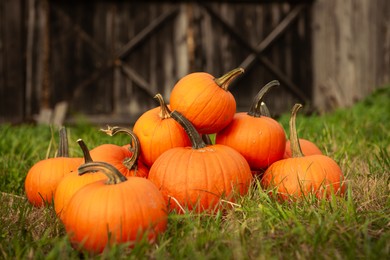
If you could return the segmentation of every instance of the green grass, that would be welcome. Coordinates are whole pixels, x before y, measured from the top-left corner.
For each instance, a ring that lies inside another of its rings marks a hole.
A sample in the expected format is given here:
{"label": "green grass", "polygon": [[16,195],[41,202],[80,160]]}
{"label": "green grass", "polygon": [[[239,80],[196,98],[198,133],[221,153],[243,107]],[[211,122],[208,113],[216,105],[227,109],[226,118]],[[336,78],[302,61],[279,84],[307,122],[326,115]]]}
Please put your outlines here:
{"label": "green grass", "polygon": [[[239,200],[236,207],[232,208],[228,205],[226,211],[215,216],[190,213],[183,215],[170,214],[167,232],[160,236],[157,244],[140,243],[133,249],[129,249],[124,245],[115,246],[100,256],[93,256],[74,250],[70,245],[61,222],[57,218],[52,207],[37,209],[33,207],[26,201],[24,193],[24,179],[28,170],[35,162],[48,156],[53,156],[56,149],[57,131],[45,126],[18,126],[0,125],[0,203],[0,258],[5,259],[43,258],[54,259],[82,258],[127,259],[153,258],[160,259],[296,259],[386,259],[390,253],[390,201],[389,197],[390,185],[390,87],[377,91],[372,95],[351,108],[341,109],[325,115],[297,116],[298,136],[314,141],[329,156],[335,159],[340,165],[348,181],[348,191],[344,199],[335,197],[328,201],[311,198],[298,202],[280,203],[275,201],[255,184],[248,195]],[[126,137],[109,137],[98,131],[98,127],[85,124],[68,127],[71,156],[81,156],[81,151],[77,148],[76,140],[81,137],[90,148],[106,142],[122,144],[128,141]],[[288,132],[289,112],[278,119]]]}

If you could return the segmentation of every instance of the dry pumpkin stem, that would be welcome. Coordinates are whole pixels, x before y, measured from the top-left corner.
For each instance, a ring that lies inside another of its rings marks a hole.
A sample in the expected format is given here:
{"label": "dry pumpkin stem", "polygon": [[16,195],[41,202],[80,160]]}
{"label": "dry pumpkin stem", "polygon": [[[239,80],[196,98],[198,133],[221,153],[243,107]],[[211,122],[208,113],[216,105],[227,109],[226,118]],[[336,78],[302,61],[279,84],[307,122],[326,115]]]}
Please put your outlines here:
{"label": "dry pumpkin stem", "polygon": [[140,154],[140,143],[138,138],[130,129],[122,127],[115,126],[113,127],[108,126],[106,130],[102,129],[100,130],[111,136],[113,136],[117,134],[118,133],[124,133],[130,136],[131,137],[129,150],[132,152],[132,156],[129,158],[124,159],[123,163],[127,169],[132,170],[130,169],[135,169],[137,168],[137,164],[138,158]]}
{"label": "dry pumpkin stem", "polygon": [[86,145],[82,139],[78,139],[77,142],[79,145],[83,153],[84,160],[84,164],[85,163],[93,162],[93,160],[90,154],[89,150]]}
{"label": "dry pumpkin stem", "polygon": [[289,123],[290,129],[290,143],[291,147],[292,155],[293,158],[302,157],[304,156],[300,146],[299,140],[296,128],[296,116],[299,109],[303,107],[302,106],[301,104],[295,104],[292,109],[291,115]]}
{"label": "dry pumpkin stem", "polygon": [[[281,85],[280,84],[279,81],[275,80],[273,80],[265,85],[257,94],[254,98],[248,113],[247,114],[254,117],[260,117],[264,114],[262,114],[262,110],[261,106],[262,100],[265,95],[272,87]],[[265,116],[267,116],[268,115],[263,115]],[[263,111],[264,113],[264,108]]]}
{"label": "dry pumpkin stem", "polygon": [[155,95],[154,98],[157,99],[160,105],[160,111],[159,115],[161,119],[167,119],[171,117],[170,115],[171,111],[170,110],[167,106],[161,94],[159,93]]}
{"label": "dry pumpkin stem", "polygon": [[184,117],[181,113],[175,110],[171,112],[171,117],[175,120],[182,126],[189,137],[193,149],[200,149],[206,147],[206,145],[201,136],[197,131],[195,128],[188,119]]}
{"label": "dry pumpkin stem", "polygon": [[214,80],[216,84],[226,91],[228,91],[228,88],[231,82],[239,75],[245,72],[243,68],[237,68],[230,71],[222,76],[218,78],[215,78]]}
{"label": "dry pumpkin stem", "polygon": [[59,131],[59,144],[58,151],[56,157],[69,157],[68,147],[68,143],[67,132],[65,127],[62,127]]}
{"label": "dry pumpkin stem", "polygon": [[108,163],[104,162],[87,162],[89,163],[82,164],[78,169],[78,175],[82,175],[89,172],[96,172],[98,171],[104,173],[108,178],[106,184],[117,184],[123,182],[127,180],[127,178],[118,171],[115,167]]}

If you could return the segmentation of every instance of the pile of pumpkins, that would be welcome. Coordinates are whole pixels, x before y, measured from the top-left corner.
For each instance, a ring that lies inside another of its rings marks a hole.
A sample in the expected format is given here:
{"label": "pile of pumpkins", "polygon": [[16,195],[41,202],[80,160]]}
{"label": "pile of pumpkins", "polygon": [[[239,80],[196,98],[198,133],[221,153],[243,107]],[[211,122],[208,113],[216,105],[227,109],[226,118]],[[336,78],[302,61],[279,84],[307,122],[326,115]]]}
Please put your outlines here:
{"label": "pile of pumpkins", "polygon": [[[35,206],[39,207],[53,203],[57,214],[63,223],[72,243],[76,248],[98,253],[114,243],[128,242],[131,246],[142,238],[152,242],[167,228],[167,218],[169,213],[203,212],[214,213],[235,202],[247,193],[255,178],[259,178],[262,187],[279,200],[295,200],[311,194],[319,198],[327,198],[333,194],[343,195],[346,188],[344,177],[336,162],[323,154],[312,142],[298,138],[295,125],[296,115],[301,106],[297,104],[293,107],[290,122],[290,140],[286,140],[286,135],[282,126],[269,116],[268,109],[262,101],[266,93],[280,82],[275,80],[264,86],[254,98],[248,113],[237,112],[235,99],[228,89],[229,85],[236,77],[244,72],[240,67],[218,78],[204,72],[190,73],[179,80],[173,88],[168,105],[159,93],[155,97],[161,105],[148,111],[139,117],[132,129],[121,127],[109,127],[102,131],[111,136],[121,133],[129,135],[131,142],[122,146],[111,144],[102,144],[89,151],[83,140],[77,140],[85,158],[72,158],[68,156],[66,130],[61,128],[59,149],[57,157],[39,161],[30,169],[25,180],[25,189],[28,200]],[[211,141],[210,134],[215,134],[215,140]]]}

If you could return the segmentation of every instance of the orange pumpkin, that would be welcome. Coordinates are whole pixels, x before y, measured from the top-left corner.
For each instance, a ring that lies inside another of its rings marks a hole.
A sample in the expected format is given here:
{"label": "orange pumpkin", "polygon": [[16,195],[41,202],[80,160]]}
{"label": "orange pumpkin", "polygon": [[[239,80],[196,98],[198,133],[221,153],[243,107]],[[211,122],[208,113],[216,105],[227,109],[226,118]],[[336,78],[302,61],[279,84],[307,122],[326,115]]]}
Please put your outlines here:
{"label": "orange pumpkin", "polygon": [[179,213],[183,213],[185,208],[199,212],[205,211],[214,212],[221,208],[221,198],[230,201],[234,201],[234,195],[238,194],[242,195],[246,194],[252,180],[252,175],[248,164],[244,158],[238,152],[231,148],[223,145],[206,145],[199,134],[189,121],[177,111],[173,111],[170,115],[183,126],[187,133],[192,143],[192,147],[179,147],[173,148],[165,152],[155,161],[150,170],[148,178],[160,189],[171,210],[175,210]]}
{"label": "orange pumpkin", "polygon": [[333,194],[344,194],[346,187],[345,179],[339,166],[333,159],[324,155],[303,155],[297,134],[295,124],[297,111],[303,106],[297,103],[293,108],[290,120],[290,140],[292,148],[292,158],[283,159],[272,164],[265,172],[261,181],[263,187],[275,191],[278,197],[282,200],[294,199],[301,198],[310,194],[314,194],[318,198],[329,197]]}
{"label": "orange pumpkin", "polygon": [[[302,150],[302,153],[307,156],[308,155],[323,154],[321,150],[312,142],[308,140],[301,138],[299,138],[299,142]],[[291,144],[289,140],[286,141],[286,145],[285,152],[283,157],[284,159],[288,158],[291,158],[292,156]]]}
{"label": "orange pumpkin", "polygon": [[[79,177],[78,171],[73,171],[62,178],[57,187],[54,198],[54,207],[57,214],[61,219],[68,204],[73,195],[80,189],[86,185],[100,180],[107,179],[106,175],[104,173],[98,172],[91,174],[85,174]],[[88,163],[92,161],[89,151],[83,140],[79,139],[77,141],[83,152],[84,156],[84,163]]]}
{"label": "orange pumpkin", "polygon": [[107,175],[108,180],[103,180],[92,183],[85,186],[75,193],[68,205],[63,218],[64,226],[73,246],[94,253],[100,253],[106,248],[114,244],[123,243],[128,243],[132,246],[145,236],[150,242],[155,241],[157,235],[165,231],[167,226],[167,209],[165,201],[161,194],[154,184],[145,178],[137,177],[126,178],[114,167],[108,163],[100,162],[92,162],[84,164],[79,167],[79,173],[80,175],[93,171],[100,171]]}
{"label": "orange pumpkin", "polygon": [[237,68],[227,73],[219,78],[214,78],[214,76],[204,72],[199,72],[191,73],[185,76],[178,81],[173,88],[170,97],[170,105],[172,110],[176,110],[185,116],[195,127],[200,134],[210,134],[218,132],[229,124],[233,117],[236,111],[236,102],[228,87],[230,83],[235,77],[244,72],[243,68]]}
{"label": "orange pumpkin", "polygon": [[176,147],[184,147],[190,145],[190,140],[182,127],[171,117],[169,108],[165,103],[161,94],[157,94],[155,97],[160,102],[160,107],[154,108],[141,115],[135,123],[133,129],[134,134],[139,138],[141,148],[141,152],[140,156],[142,160],[147,166],[151,167],[154,162],[162,153],[171,148]]}
{"label": "orange pumpkin", "polygon": [[70,158],[68,155],[68,141],[65,127],[60,129],[59,136],[60,134],[59,147],[57,157],[45,159],[37,162],[28,171],[25,181],[25,191],[29,202],[36,207],[40,207],[46,204],[51,204],[58,184],[65,175],[76,169],[82,162],[82,158]]}
{"label": "orange pumpkin", "polygon": [[231,123],[224,129],[217,133],[216,138],[216,143],[229,146],[241,153],[248,162],[253,172],[260,172],[265,169],[274,162],[283,158],[286,140],[285,132],[282,126],[275,120],[268,116],[262,115],[262,108],[261,104],[263,96],[268,92],[271,87],[279,85],[279,81],[272,81],[263,87],[255,97],[248,113],[242,112],[236,113]]}
{"label": "orange pumpkin", "polygon": [[140,151],[140,145],[138,137],[133,133],[130,129],[116,126],[112,127],[108,126],[107,129],[100,129],[105,133],[111,136],[113,136],[119,133],[125,133],[131,137],[130,146],[122,146],[111,144],[103,144],[96,147],[90,151],[91,156],[94,161],[102,161],[111,164],[127,177],[134,176],[143,177],[147,177],[149,170],[139,159]]}

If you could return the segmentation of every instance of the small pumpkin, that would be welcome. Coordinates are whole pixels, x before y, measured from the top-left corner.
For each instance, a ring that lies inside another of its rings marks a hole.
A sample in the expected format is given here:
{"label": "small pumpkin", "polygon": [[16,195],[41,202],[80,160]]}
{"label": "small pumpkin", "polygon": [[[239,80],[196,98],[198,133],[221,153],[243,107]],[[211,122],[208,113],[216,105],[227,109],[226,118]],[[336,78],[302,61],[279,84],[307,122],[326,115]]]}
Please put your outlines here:
{"label": "small pumpkin", "polygon": [[[57,215],[62,219],[62,217],[70,200],[75,193],[80,189],[86,185],[97,181],[107,179],[106,175],[101,172],[96,172],[92,174],[85,174],[80,177],[77,170],[64,176],[58,185],[55,193],[54,200],[54,207]],[[82,150],[84,155],[84,163],[93,162],[88,149],[86,145],[82,139],[78,139],[77,142]]]}
{"label": "small pumpkin", "polygon": [[262,100],[265,94],[273,87],[279,85],[279,82],[275,80],[265,85],[258,93],[255,97],[248,113],[242,112],[236,113],[231,123],[216,135],[216,143],[229,146],[241,153],[248,162],[253,172],[260,172],[265,169],[274,162],[283,158],[285,148],[286,138],[285,132],[280,123],[270,117],[269,118],[269,113],[263,116],[262,111],[267,111],[262,104]]}
{"label": "small pumpkin", "polygon": [[215,212],[221,208],[221,198],[230,201],[234,201],[234,195],[243,195],[247,193],[252,180],[252,175],[248,164],[242,155],[230,147],[222,145],[206,145],[199,134],[191,123],[182,115],[176,111],[172,111],[171,116],[181,124],[186,131],[192,143],[192,147],[179,147],[173,148],[165,152],[155,161],[150,170],[148,178],[160,189],[171,211],[176,211],[179,213],[184,213],[184,208],[201,212],[206,211],[211,212]]}
{"label": "small pumpkin", "polygon": [[276,192],[277,196],[282,200],[297,199],[312,194],[319,198],[328,198],[333,194],[344,194],[346,187],[345,179],[341,170],[337,163],[332,159],[324,155],[304,155],[300,147],[299,140],[296,129],[296,113],[303,106],[300,104],[295,104],[292,110],[290,121],[290,139],[292,150],[292,158],[284,159],[278,161],[272,164],[265,172],[261,181],[262,186],[266,189],[270,189]]}
{"label": "small pumpkin", "polygon": [[77,168],[82,162],[82,158],[70,158],[68,152],[68,142],[66,128],[62,127],[59,131],[59,146],[56,158],[48,158],[37,162],[28,171],[25,181],[25,192],[28,200],[33,206],[40,207],[46,204],[51,204],[56,190],[59,183],[64,176]]}
{"label": "small pumpkin", "polygon": [[165,201],[161,194],[154,184],[145,178],[137,177],[127,178],[119,172],[116,168],[109,164],[104,162],[91,162],[79,166],[79,174],[82,175],[89,172],[97,171],[102,172],[107,175],[108,180],[101,180],[87,185],[76,192],[70,201],[65,212],[63,219],[64,226],[73,246],[94,253],[101,253],[106,247],[115,244],[128,242],[132,246],[145,236],[150,242],[154,242],[158,235],[165,231],[167,227],[167,210]]}
{"label": "small pumpkin", "polygon": [[170,97],[170,105],[172,110],[176,110],[185,116],[195,127],[200,134],[210,134],[218,132],[229,124],[233,117],[236,111],[236,102],[234,97],[228,89],[228,87],[231,81],[244,72],[243,68],[237,68],[227,73],[221,77],[217,78],[205,72],[196,72],[188,74],[179,80],[172,89]]}
{"label": "small pumpkin", "polygon": [[143,177],[147,177],[149,170],[139,159],[140,151],[140,145],[138,137],[131,130],[127,128],[115,126],[113,127],[108,126],[107,129],[102,129],[100,130],[108,135],[113,136],[119,133],[125,133],[131,137],[130,146],[122,146],[111,144],[103,144],[96,147],[90,151],[91,156],[94,161],[102,161],[111,164],[127,177],[134,176]]}
{"label": "small pumpkin", "polygon": [[[306,139],[300,138],[299,137],[299,141],[301,148],[302,152],[304,155],[308,155],[323,154],[316,144]],[[288,139],[286,142],[286,146],[284,155],[283,157],[284,159],[293,157],[292,156],[291,143]]]}
{"label": "small pumpkin", "polygon": [[162,153],[171,148],[176,147],[184,147],[190,145],[190,141],[184,130],[170,115],[170,110],[168,104],[167,106],[161,94],[158,94],[154,97],[160,102],[160,106],[147,111],[138,118],[134,125],[133,130],[134,133],[139,139],[141,150],[140,156],[145,164],[150,168],[154,162]]}
{"label": "small pumpkin", "polygon": [[[323,154],[321,150],[312,142],[308,140],[301,138],[299,138],[300,145],[302,150],[303,154],[306,155]],[[288,139],[286,142],[285,152],[283,157],[284,159],[289,158],[291,158],[292,154],[290,142]],[[270,111],[269,110],[267,106],[264,102],[261,102],[260,107],[262,116],[266,116],[271,117]]]}

